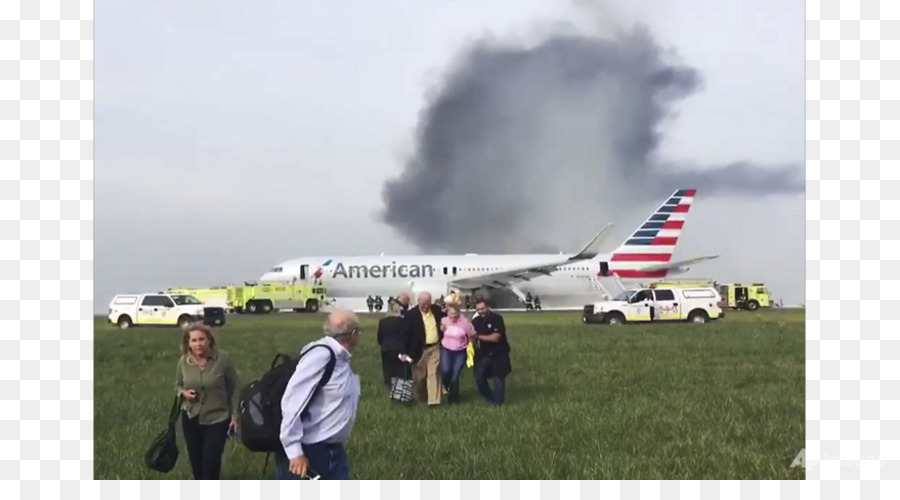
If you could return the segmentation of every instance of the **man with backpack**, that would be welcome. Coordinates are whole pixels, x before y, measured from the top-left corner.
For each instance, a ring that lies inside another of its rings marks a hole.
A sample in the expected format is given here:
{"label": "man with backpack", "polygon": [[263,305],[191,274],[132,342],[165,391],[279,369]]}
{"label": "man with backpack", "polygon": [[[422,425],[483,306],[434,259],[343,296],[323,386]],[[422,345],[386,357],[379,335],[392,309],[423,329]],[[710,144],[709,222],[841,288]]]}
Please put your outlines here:
{"label": "man with backpack", "polygon": [[276,453],[276,479],[298,479],[309,477],[324,479],[349,480],[349,467],[344,445],[349,436],[355,420],[360,392],[359,379],[350,366],[351,352],[357,344],[360,331],[359,320],[352,311],[336,310],[331,312],[325,324],[325,337],[304,346],[299,362],[284,391],[281,401],[282,418],[280,429],[280,439],[283,449]]}

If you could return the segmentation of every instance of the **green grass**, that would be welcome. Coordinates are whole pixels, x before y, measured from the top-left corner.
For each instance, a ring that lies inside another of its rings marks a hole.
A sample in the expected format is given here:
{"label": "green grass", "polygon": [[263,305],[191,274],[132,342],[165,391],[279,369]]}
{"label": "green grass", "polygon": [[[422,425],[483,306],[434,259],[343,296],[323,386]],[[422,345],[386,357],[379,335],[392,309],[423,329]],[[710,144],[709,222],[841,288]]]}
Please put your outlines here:
{"label": "green grass", "polygon": [[[713,324],[631,325],[616,327],[580,324],[580,312],[506,313],[514,370],[508,381],[506,406],[492,409],[481,404],[470,369],[463,371],[462,389],[463,405],[451,408],[401,407],[391,403],[381,387],[380,360],[374,336],[378,315],[363,315],[364,335],[352,361],[363,385],[359,415],[348,445],[352,479],[805,479],[803,468],[788,468],[805,443],[805,335],[803,311],[768,311],[752,313],[729,313],[727,319]],[[100,479],[190,479],[188,456],[179,436],[181,455],[175,470],[164,476],[143,466],[143,454],[152,438],[164,429],[173,394],[175,366],[179,353],[179,331],[173,328],[119,331],[98,317],[95,326],[95,478]],[[283,314],[266,317],[229,316],[229,324],[216,331],[218,343],[234,357],[244,384],[264,373],[276,352],[296,352],[303,344],[320,336],[324,315]],[[237,442],[228,442],[223,465],[223,479],[260,479],[264,455],[250,453]],[[273,477],[271,461],[266,478]]]}

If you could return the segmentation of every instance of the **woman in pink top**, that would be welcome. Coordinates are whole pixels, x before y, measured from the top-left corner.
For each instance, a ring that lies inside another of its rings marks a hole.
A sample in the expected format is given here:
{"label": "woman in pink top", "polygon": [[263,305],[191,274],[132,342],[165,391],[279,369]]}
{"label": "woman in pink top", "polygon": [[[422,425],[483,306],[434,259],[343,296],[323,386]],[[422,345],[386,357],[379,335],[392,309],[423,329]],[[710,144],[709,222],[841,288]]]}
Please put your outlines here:
{"label": "woman in pink top", "polygon": [[459,304],[447,304],[447,315],[441,321],[441,329],[443,336],[441,343],[441,356],[440,365],[443,385],[449,389],[448,401],[450,405],[459,403],[459,379],[467,358],[467,347],[475,333],[472,323],[460,313]]}

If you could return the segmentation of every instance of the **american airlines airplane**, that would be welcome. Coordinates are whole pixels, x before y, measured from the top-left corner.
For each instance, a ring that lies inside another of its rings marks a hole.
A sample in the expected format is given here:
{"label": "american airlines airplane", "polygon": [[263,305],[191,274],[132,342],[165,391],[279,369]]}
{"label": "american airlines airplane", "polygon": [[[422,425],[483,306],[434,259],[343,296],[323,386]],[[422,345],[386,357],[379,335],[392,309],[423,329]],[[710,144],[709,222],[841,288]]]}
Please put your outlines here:
{"label": "american airlines airplane", "polygon": [[501,254],[486,255],[472,254],[454,255],[307,257],[282,262],[260,277],[260,282],[287,282],[320,281],[327,289],[331,298],[357,298],[369,295],[396,296],[405,291],[414,295],[427,290],[435,297],[453,292],[462,295],[494,290],[511,291],[523,301],[527,292],[541,297],[606,291],[599,283],[601,278],[632,279],[664,278],[686,272],[690,265],[719,257],[707,256],[675,262],[671,260],[696,193],[696,189],[682,189],[675,192],[625,241],[609,254],[601,254],[597,247],[612,224],[607,224],[580,252],[573,254]]}

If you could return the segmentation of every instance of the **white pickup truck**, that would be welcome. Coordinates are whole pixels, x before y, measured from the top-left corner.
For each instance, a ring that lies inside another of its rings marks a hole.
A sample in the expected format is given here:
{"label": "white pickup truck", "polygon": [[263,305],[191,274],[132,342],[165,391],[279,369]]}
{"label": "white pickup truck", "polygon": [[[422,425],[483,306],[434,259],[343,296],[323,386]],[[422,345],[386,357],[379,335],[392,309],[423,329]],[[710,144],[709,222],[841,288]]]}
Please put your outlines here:
{"label": "white pickup truck", "polygon": [[582,323],[602,323],[616,325],[628,322],[679,322],[684,321],[701,323],[724,318],[724,313],[721,307],[721,298],[718,292],[712,287],[692,288],[646,288],[624,291],[612,300],[584,305]]}
{"label": "white pickup truck", "polygon": [[109,307],[108,319],[110,323],[118,325],[122,330],[135,326],[178,326],[183,328],[196,321],[202,321],[210,326],[221,326],[225,324],[224,308],[218,307],[208,307],[191,295],[185,295],[161,293],[150,293],[146,294],[126,294],[116,295],[112,300]]}

